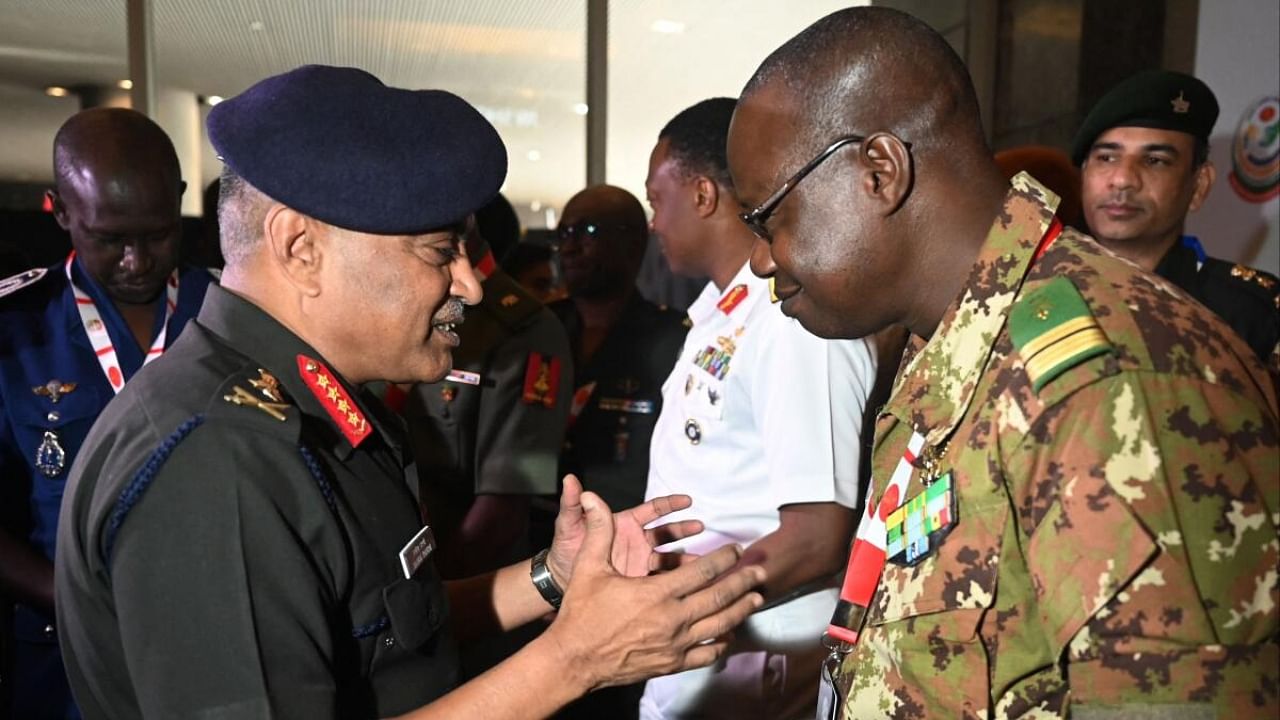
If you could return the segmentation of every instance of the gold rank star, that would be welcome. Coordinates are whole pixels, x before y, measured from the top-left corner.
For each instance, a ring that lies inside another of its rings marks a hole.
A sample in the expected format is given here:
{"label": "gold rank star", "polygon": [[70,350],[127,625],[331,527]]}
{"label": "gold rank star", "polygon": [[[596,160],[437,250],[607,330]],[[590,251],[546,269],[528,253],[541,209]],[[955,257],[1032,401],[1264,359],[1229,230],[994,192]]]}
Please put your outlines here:
{"label": "gold rank star", "polygon": [[338,401],[339,395],[335,387],[330,387],[326,394],[330,401]]}
{"label": "gold rank star", "polygon": [[345,399],[342,399],[337,402],[337,407],[339,411],[344,413],[349,412],[350,406]]}
{"label": "gold rank star", "polygon": [[362,424],[362,419],[358,413],[354,412],[348,412],[347,415],[348,422],[354,427],[359,428]]}
{"label": "gold rank star", "polygon": [[323,388],[328,388],[330,385],[330,381],[327,375],[321,374],[317,377],[316,384]]}

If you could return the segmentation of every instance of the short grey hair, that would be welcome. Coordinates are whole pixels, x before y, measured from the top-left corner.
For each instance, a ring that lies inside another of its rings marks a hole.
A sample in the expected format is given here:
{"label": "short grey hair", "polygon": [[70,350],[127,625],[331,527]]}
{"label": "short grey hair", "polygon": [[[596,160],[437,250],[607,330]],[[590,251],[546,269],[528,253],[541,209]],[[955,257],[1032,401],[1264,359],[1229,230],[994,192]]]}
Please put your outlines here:
{"label": "short grey hair", "polygon": [[246,260],[255,250],[261,240],[265,218],[272,200],[237,174],[229,166],[224,166],[220,179],[218,206],[218,216],[221,251],[227,266],[235,266]]}

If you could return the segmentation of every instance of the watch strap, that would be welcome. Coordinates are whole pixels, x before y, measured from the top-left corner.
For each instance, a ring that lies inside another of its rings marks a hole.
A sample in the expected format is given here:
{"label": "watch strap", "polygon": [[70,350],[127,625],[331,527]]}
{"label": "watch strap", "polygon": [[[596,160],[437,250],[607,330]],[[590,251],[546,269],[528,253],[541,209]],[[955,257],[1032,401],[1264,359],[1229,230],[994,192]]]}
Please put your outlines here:
{"label": "watch strap", "polygon": [[543,599],[555,609],[559,609],[563,598],[564,592],[556,582],[550,571],[546,561],[551,548],[545,548],[532,558],[530,573],[532,583]]}

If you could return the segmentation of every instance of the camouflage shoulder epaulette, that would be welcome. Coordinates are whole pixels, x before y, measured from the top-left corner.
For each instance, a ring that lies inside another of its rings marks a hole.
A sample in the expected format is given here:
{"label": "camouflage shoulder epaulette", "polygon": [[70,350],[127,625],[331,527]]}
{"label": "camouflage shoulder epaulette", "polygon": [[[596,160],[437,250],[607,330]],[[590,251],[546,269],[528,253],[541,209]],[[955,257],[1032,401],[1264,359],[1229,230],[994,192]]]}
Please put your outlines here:
{"label": "camouflage shoulder epaulette", "polygon": [[10,295],[24,288],[34,284],[44,277],[48,270],[47,268],[33,268],[20,273],[0,280],[0,298]]}
{"label": "camouflage shoulder epaulette", "polygon": [[1066,277],[1056,277],[1022,295],[1011,308],[1008,324],[1010,336],[1036,392],[1062,373],[1088,359],[1112,351],[1113,347],[1097,322],[1077,288]]}

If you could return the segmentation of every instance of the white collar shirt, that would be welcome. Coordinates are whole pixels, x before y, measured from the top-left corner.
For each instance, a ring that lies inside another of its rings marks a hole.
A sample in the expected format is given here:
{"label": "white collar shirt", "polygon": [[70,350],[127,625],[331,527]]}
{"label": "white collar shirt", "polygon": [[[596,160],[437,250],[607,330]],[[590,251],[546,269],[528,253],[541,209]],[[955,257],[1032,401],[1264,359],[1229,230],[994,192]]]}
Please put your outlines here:
{"label": "white collar shirt", "polygon": [[745,264],[723,292],[710,282],[688,311],[692,322],[681,355],[663,387],[663,405],[652,438],[646,499],[674,493],[692,495],[693,507],[667,519],[696,518],[705,522],[705,532],[672,546],[701,554],[730,542],[747,545],[779,528],[779,508],[786,504],[832,502],[851,508],[857,504],[860,437],[864,407],[875,378],[875,354],[869,340],[825,340],[812,335],[771,301],[768,281],[756,277]]}

